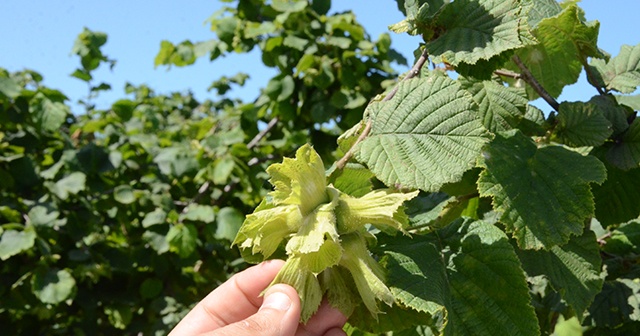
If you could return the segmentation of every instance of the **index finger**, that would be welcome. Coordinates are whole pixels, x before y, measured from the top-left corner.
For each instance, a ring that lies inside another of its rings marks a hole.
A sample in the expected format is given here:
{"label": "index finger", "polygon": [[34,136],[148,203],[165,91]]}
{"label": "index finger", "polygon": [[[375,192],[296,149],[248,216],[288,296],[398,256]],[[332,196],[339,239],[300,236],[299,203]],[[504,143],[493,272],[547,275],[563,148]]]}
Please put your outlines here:
{"label": "index finger", "polygon": [[244,319],[256,313],[263,300],[260,294],[272,281],[285,262],[281,260],[270,260],[249,268],[233,276],[227,281],[209,294],[188,313],[172,331],[169,335],[190,335],[208,332]]}

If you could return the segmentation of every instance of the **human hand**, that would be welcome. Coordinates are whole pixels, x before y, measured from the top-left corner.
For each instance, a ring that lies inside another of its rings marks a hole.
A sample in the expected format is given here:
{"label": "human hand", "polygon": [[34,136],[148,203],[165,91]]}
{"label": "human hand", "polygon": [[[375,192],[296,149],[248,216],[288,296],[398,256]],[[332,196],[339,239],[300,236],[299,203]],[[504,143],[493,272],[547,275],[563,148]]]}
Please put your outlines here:
{"label": "human hand", "polygon": [[226,335],[241,336],[251,335],[270,336],[333,336],[346,335],[342,329],[347,319],[340,311],[331,307],[324,301],[315,315],[304,325],[299,323],[301,306],[298,294],[293,287],[283,284],[277,284],[273,286],[265,293],[264,297],[258,296],[270,284],[284,264],[283,260],[271,260],[249,268],[233,276],[227,281],[209,294],[190,311],[171,332],[169,336],[196,335],[202,334],[220,336]]}

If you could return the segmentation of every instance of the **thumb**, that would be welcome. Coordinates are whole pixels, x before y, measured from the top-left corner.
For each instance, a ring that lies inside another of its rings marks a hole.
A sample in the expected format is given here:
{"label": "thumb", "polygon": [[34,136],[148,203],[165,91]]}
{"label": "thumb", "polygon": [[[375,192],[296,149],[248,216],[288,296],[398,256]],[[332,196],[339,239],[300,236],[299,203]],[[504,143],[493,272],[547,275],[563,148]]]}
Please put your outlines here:
{"label": "thumb", "polygon": [[300,300],[296,291],[293,287],[283,284],[276,284],[267,290],[264,296],[263,302],[257,313],[244,320],[234,323],[220,329],[216,330],[215,335],[228,335],[247,336],[251,335],[278,336],[294,336],[298,327],[300,316]]}

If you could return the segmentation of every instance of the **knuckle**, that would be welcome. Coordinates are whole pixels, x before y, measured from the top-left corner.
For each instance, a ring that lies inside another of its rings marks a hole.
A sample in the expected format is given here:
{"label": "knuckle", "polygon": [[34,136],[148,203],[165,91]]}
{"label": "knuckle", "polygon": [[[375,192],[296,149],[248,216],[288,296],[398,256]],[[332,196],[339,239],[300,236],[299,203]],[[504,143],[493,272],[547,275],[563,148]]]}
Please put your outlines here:
{"label": "knuckle", "polygon": [[265,314],[257,314],[241,322],[239,326],[246,331],[248,335],[260,335],[271,334],[276,335],[278,330],[277,326],[280,324],[273,317],[265,316]]}

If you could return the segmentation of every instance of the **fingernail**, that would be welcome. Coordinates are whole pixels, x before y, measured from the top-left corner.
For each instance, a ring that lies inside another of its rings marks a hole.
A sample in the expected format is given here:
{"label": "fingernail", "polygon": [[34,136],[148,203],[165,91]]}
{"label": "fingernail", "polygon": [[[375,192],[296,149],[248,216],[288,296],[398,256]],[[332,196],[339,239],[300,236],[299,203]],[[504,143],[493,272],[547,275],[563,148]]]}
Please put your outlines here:
{"label": "fingernail", "polygon": [[287,311],[291,306],[292,302],[290,298],[285,294],[281,292],[272,292],[266,296],[260,309],[266,308],[270,308],[281,311]]}

